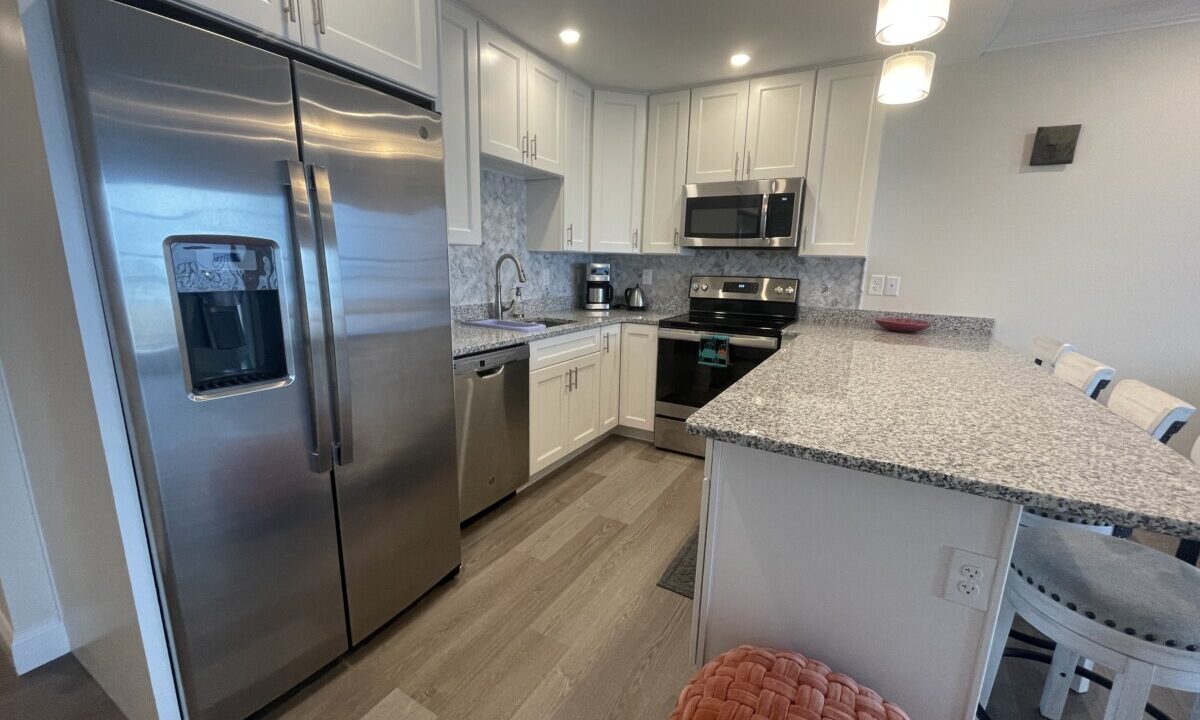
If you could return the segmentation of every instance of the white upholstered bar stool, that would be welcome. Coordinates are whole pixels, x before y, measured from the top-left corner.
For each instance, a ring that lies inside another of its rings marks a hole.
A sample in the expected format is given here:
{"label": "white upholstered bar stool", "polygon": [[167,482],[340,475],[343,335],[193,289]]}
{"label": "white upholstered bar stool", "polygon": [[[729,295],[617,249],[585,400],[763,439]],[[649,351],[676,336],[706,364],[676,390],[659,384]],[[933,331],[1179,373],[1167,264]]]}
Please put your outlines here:
{"label": "white upholstered bar stool", "polygon": [[1097,399],[1100,393],[1111,381],[1115,373],[1115,369],[1096,360],[1076,352],[1070,352],[1059,356],[1054,368],[1054,375],[1060,378],[1079,389],[1093,399]]}
{"label": "white upholstered bar stool", "polygon": [[[980,703],[986,706],[1014,617],[1018,615],[1057,644],[1038,708],[1043,716],[1052,720],[1060,719],[1079,659],[1090,658],[1115,672],[1103,720],[1141,720],[1153,685],[1200,694],[1200,570],[1145,546],[1117,538],[1059,528],[1029,528],[1018,533]],[[1190,720],[1200,720],[1200,702],[1196,703]]]}
{"label": "white upholstered bar stool", "polygon": [[1074,347],[1068,343],[1064,343],[1056,339],[1045,336],[1039,336],[1034,338],[1032,350],[1034,363],[1051,371],[1061,355],[1074,351]]}

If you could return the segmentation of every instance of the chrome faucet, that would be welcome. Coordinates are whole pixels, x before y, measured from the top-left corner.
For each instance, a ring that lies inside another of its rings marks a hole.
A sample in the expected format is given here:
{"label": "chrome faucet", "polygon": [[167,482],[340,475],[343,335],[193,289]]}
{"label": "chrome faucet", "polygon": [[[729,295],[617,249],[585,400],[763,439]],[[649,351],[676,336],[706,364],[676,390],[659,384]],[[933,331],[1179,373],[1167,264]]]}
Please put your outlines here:
{"label": "chrome faucet", "polygon": [[495,268],[495,298],[493,315],[495,319],[502,319],[505,312],[511,309],[516,300],[512,301],[505,305],[502,300],[501,269],[505,260],[511,260],[516,267],[519,282],[524,283],[528,281],[524,270],[518,258],[510,253],[505,253],[498,258]]}

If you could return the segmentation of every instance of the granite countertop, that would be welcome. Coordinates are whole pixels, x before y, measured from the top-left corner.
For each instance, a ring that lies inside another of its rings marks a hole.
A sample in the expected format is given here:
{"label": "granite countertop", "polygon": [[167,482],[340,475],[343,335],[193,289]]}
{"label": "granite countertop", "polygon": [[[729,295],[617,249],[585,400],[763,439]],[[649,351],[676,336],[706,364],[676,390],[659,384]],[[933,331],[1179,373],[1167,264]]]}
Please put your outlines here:
{"label": "granite countertop", "polygon": [[660,310],[650,309],[645,311],[611,310],[605,315],[596,315],[580,309],[558,309],[538,313],[536,317],[563,319],[573,321],[568,324],[551,327],[539,332],[526,332],[496,329],[466,324],[463,320],[455,320],[452,324],[452,345],[455,358],[491,350],[523,344],[546,338],[592,328],[621,323],[630,323],[656,325],[660,319],[676,314],[679,310]]}
{"label": "granite countertop", "polygon": [[1200,469],[1178,453],[986,335],[946,332],[899,336],[875,328],[802,323],[790,327],[784,348],[687,420],[688,430],[705,437],[776,453],[1079,516],[1104,523],[1138,527],[1186,538],[1200,539]]}

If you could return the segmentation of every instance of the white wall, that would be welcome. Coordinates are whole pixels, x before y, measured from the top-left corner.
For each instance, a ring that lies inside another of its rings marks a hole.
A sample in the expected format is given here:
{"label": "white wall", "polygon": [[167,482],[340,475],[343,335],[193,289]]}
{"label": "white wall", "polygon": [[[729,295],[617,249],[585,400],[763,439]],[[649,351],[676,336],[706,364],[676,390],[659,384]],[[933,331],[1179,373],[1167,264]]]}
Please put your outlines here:
{"label": "white wall", "polygon": [[[936,68],[932,94],[924,103],[892,110],[887,120],[876,211],[866,273],[902,276],[900,298],[863,296],[863,308],[994,316],[998,340],[1024,352],[1035,335],[1046,334],[1071,342],[1085,353],[1200,406],[1200,71],[1200,22],[987,54],[977,62]],[[1027,167],[1032,135],[1039,125],[1083,124],[1074,164],[1048,169]],[[1196,436],[1199,420],[1171,444],[1182,452]]]}
{"label": "white wall", "polygon": [[0,641],[6,646],[17,673],[23,673],[65,654],[70,648],[46,554],[39,521],[11,406],[3,365],[0,363],[0,549],[0,590],[4,591],[0,599]]}

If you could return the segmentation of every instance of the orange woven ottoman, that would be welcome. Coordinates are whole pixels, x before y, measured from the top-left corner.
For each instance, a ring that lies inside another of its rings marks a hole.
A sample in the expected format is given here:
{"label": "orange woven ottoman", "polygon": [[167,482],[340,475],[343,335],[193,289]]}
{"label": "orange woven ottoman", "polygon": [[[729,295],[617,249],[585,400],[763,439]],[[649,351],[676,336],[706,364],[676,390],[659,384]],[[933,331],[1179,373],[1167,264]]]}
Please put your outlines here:
{"label": "orange woven ottoman", "polygon": [[878,694],[823,664],[796,653],[743,646],[718,656],[701,668],[681,693],[669,720],[910,720],[908,715],[898,707],[883,700]]}

